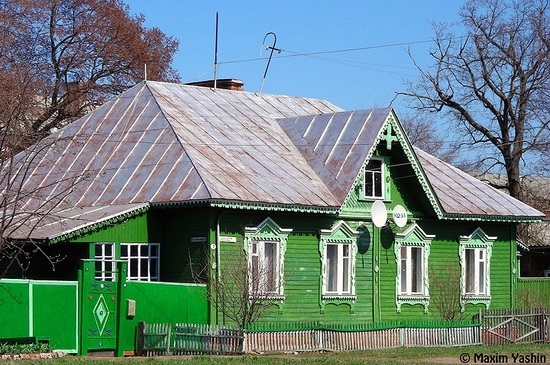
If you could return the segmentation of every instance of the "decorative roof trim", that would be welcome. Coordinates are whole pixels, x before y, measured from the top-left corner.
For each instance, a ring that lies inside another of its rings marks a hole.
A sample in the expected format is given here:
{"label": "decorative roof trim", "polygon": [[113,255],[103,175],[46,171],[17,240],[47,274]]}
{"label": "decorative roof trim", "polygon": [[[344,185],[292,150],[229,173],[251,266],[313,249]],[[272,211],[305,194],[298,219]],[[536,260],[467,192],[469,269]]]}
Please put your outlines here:
{"label": "decorative roof trim", "polygon": [[97,231],[105,227],[120,223],[125,220],[141,215],[149,210],[149,204],[147,203],[136,208],[119,213],[105,219],[86,225],[74,229],[70,231],[64,232],[62,234],[46,239],[48,243],[53,244],[64,241],[83,236],[92,232]]}
{"label": "decorative roof trim", "polygon": [[340,206],[334,207],[327,206],[327,207],[295,205],[271,203],[249,202],[222,200],[193,200],[189,201],[151,203],[152,207],[174,207],[186,205],[202,205],[220,208],[231,209],[261,210],[270,211],[294,212],[303,213],[338,214]]}
{"label": "decorative roof trim", "polygon": [[500,222],[507,222],[522,223],[537,222],[541,220],[540,217],[520,216],[509,216],[487,215],[476,215],[458,214],[454,214],[444,213],[442,217],[439,217],[443,220],[450,220],[473,221]]}

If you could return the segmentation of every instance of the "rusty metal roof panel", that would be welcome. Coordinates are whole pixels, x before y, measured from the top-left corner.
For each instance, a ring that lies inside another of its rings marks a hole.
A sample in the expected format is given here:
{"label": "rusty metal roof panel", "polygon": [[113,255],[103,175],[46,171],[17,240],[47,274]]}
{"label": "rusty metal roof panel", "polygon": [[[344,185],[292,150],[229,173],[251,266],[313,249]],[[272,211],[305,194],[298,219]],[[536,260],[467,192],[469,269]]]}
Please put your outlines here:
{"label": "rusty metal roof panel", "polygon": [[271,116],[279,117],[288,115],[275,109],[272,104],[287,105],[287,113],[306,113],[325,111],[327,107],[324,103],[312,108],[310,102],[300,103],[289,97],[278,97],[220,90],[201,88],[178,87],[167,90],[172,84],[158,84],[153,91],[160,106],[209,191],[213,199],[239,200],[253,202],[325,206],[338,206],[337,201],[311,168]]}
{"label": "rusty metal roof panel", "polygon": [[437,196],[445,213],[453,215],[487,216],[500,217],[513,217],[529,219],[541,219],[544,214],[516,199],[499,191],[456,168],[419,149],[414,149],[429,181]]}
{"label": "rusty metal roof panel", "polygon": [[42,186],[42,193],[52,194],[62,186],[53,180],[69,181],[86,173],[86,181],[75,186],[72,193],[65,195],[63,203],[67,206],[91,207],[147,202],[158,203],[208,199],[338,208],[338,202],[293,144],[274,118],[330,112],[340,109],[326,102],[281,96],[282,97],[154,82],[144,82],[111,101],[42,142],[47,145],[57,138],[59,142],[33,167],[35,173],[25,182],[30,191]]}
{"label": "rusty metal roof panel", "polygon": [[84,228],[105,223],[113,219],[118,219],[129,214],[131,215],[148,209],[149,203],[142,203],[140,204],[131,204],[91,207],[70,207],[59,210],[46,216],[30,216],[26,217],[22,215],[18,219],[25,224],[18,225],[16,230],[10,233],[10,237],[14,239],[51,240],[76,232]]}
{"label": "rusty metal roof panel", "polygon": [[374,110],[351,111],[331,113],[283,119],[279,121],[281,126],[322,180],[331,190],[342,205],[369,154],[381,129],[391,113],[391,109],[376,109]]}

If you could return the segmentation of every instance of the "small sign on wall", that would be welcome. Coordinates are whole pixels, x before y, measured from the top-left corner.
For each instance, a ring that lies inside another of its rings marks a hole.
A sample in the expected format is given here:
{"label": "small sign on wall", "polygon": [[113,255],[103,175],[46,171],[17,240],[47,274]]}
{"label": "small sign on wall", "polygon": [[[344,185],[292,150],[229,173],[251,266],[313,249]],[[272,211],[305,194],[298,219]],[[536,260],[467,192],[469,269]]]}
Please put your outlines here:
{"label": "small sign on wall", "polygon": [[231,243],[235,243],[237,242],[237,238],[236,237],[228,236],[220,236],[219,241],[222,242]]}

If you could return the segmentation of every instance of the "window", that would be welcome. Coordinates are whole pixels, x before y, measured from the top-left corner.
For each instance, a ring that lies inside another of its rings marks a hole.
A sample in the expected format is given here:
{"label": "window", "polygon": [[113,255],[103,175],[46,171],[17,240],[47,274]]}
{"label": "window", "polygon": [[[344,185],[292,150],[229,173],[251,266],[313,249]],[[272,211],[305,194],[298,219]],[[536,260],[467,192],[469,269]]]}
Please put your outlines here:
{"label": "window", "polygon": [[486,248],[465,248],[465,295],[479,295],[486,294],[487,290],[486,285],[485,254]]}
{"label": "window", "polygon": [[412,305],[419,304],[424,306],[424,311],[427,312],[430,298],[429,293],[428,262],[431,243],[435,236],[426,234],[416,222],[401,232],[395,234],[395,254],[397,267],[396,286],[396,301],[397,311],[400,312],[402,303]]}
{"label": "window", "polygon": [[267,297],[270,299],[283,301],[284,297],[284,257],[288,236],[292,231],[292,229],[284,229],[277,225],[272,219],[268,217],[256,227],[245,227],[245,237],[244,248],[247,255],[249,275],[248,280],[249,294],[252,298]]}
{"label": "window", "polygon": [[355,303],[356,298],[355,291],[355,259],[357,252],[357,241],[360,233],[352,229],[348,224],[343,221],[339,221],[334,225],[332,229],[320,230],[320,237],[319,250],[321,257],[321,275],[320,279],[321,301],[320,305],[322,314],[327,304],[334,304],[338,305],[343,304],[350,306],[350,313],[354,313]]}
{"label": "window", "polygon": [[401,274],[400,281],[400,294],[405,295],[420,294],[424,293],[423,286],[423,270],[424,272],[422,259],[423,253],[423,248],[410,246],[402,246],[400,250],[400,270]]}
{"label": "window", "polygon": [[116,269],[115,262],[115,247],[114,243],[100,242],[102,243],[96,243],[94,248],[95,250],[95,272],[96,270],[95,278],[96,280],[111,281],[115,281],[115,273]]}
{"label": "window", "polygon": [[383,161],[379,159],[372,159],[368,162],[365,171],[364,197],[377,199],[384,198],[384,188],[383,183],[384,179],[383,166]]}
{"label": "window", "polygon": [[459,254],[461,265],[461,278],[462,304],[463,308],[468,303],[475,304],[482,303],[488,307],[491,299],[490,290],[490,262],[492,251],[492,246],[497,237],[489,237],[478,227],[470,236],[460,236]]}
{"label": "window", "polygon": [[121,246],[121,250],[120,259],[128,261],[128,280],[149,281],[159,281],[160,244],[156,243],[123,243]]}
{"label": "window", "polygon": [[351,278],[350,263],[350,244],[327,244],[325,247],[326,252],[325,253],[326,279],[324,291],[325,294],[334,294],[339,295],[346,294],[350,294],[351,290],[350,285]]}
{"label": "window", "polygon": [[250,252],[249,257],[250,273],[249,278],[252,292],[259,294],[268,294],[266,293],[279,294],[280,282],[278,250],[278,242],[260,241],[252,241],[249,248]]}

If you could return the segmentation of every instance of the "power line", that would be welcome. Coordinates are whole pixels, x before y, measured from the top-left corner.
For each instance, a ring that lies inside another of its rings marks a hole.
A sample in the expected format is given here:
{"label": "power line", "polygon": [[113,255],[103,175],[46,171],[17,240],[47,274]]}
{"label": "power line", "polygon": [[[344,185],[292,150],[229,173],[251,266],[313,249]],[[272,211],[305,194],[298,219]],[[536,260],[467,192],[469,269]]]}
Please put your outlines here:
{"label": "power line", "polygon": [[[434,40],[424,40],[420,41],[408,42],[400,43],[396,43],[362,47],[350,48],[337,50],[319,51],[306,53],[302,53],[285,49],[281,51],[293,53],[289,55],[282,55],[277,58],[288,58],[309,56],[313,56],[330,54],[352,52],[362,51],[376,49],[410,45],[415,44],[432,43]],[[218,63],[220,64],[230,64],[250,62],[258,61],[268,59],[265,57],[259,57],[257,58],[253,58],[238,60],[224,61]]]}

